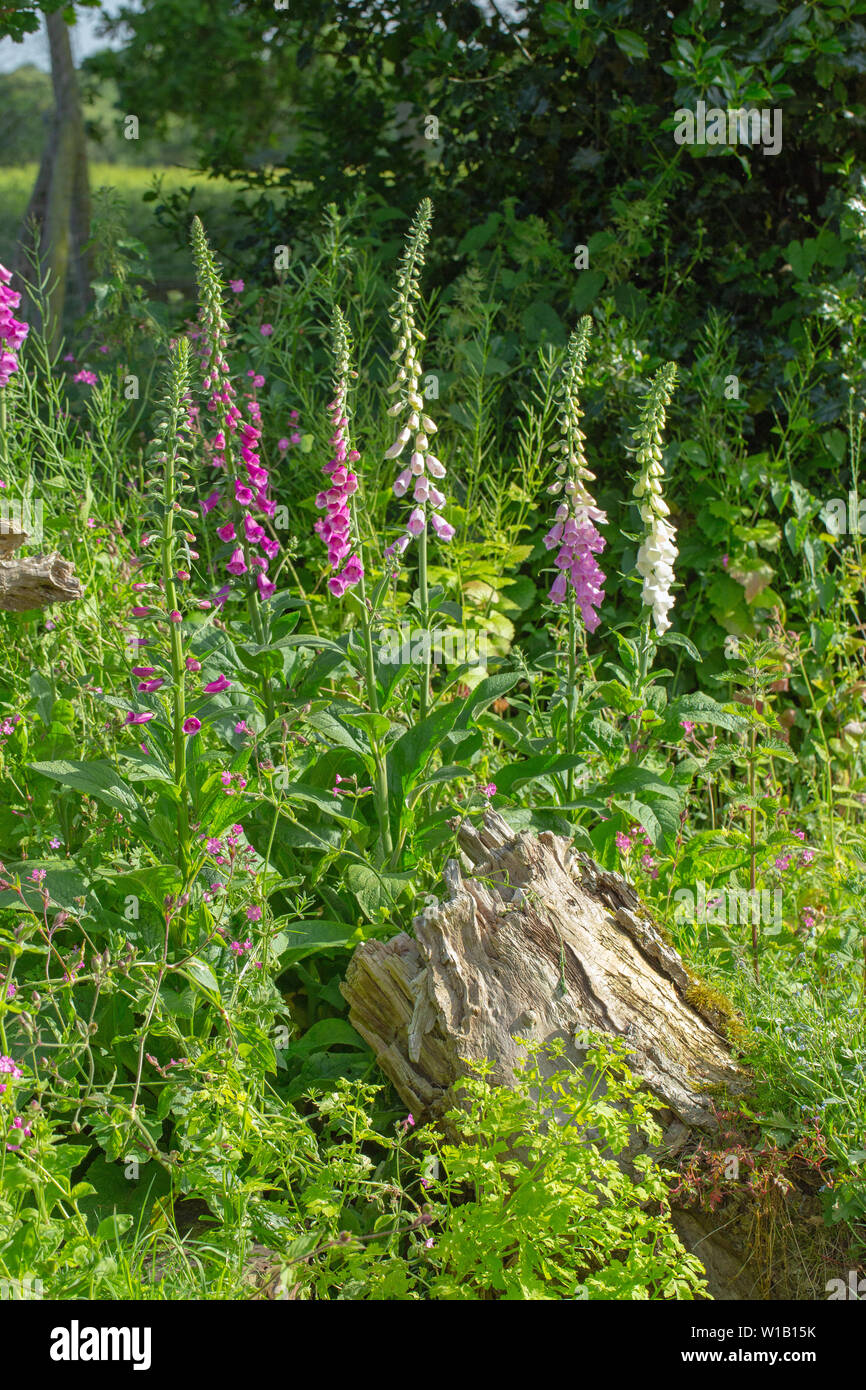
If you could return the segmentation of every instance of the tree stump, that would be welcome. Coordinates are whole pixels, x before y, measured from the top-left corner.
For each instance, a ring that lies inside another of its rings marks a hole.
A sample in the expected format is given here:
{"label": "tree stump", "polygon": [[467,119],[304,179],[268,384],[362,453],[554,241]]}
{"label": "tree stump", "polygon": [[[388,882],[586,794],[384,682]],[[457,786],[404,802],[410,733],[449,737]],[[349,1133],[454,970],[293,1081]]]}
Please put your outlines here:
{"label": "tree stump", "polygon": [[48,555],[13,559],[0,559],[0,610],[20,612],[45,607],[53,603],[74,601],[82,597],[83,590],[71,564],[55,552]]}
{"label": "tree stump", "polygon": [[[452,1087],[471,1061],[490,1060],[494,1084],[509,1085],[524,1050],[516,1037],[542,1042],[563,1038],[569,1060],[583,1066],[581,1034],[588,1029],[627,1040],[631,1067],[666,1108],[658,1114],[666,1135],[660,1156],[665,1162],[688,1145],[719,1130],[712,1100],[748,1093],[752,1079],[735,1058],[723,1015],[658,930],[630,884],[617,874],[605,872],[567,839],[552,833],[514,832],[500,815],[489,809],[480,828],[463,824],[457,840],[473,877],[465,877],[455,859],[445,866],[448,901],[428,907],[414,922],[415,938],[403,933],[386,942],[371,939],[355,948],[342,989],[350,1007],[349,1017],[408,1108],[420,1119],[437,1120],[454,1102]],[[682,1242],[703,1261],[714,1298],[791,1297],[790,1288],[772,1294],[768,1269],[752,1265],[750,1224],[691,1210],[674,1213]]]}

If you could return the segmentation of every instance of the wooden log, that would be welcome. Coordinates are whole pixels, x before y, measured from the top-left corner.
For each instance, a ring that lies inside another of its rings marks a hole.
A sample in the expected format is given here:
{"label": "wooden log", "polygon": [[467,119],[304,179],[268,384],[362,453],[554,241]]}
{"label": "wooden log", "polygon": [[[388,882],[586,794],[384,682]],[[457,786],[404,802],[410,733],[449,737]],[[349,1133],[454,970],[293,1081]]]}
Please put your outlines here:
{"label": "wooden log", "polygon": [[[20,612],[45,607],[51,604],[71,602],[82,597],[83,590],[71,564],[55,552],[47,555],[13,559],[0,559],[0,610]],[[0,549],[0,554],[8,554],[11,547],[7,545]],[[9,540],[9,535],[0,539]]]}
{"label": "wooden log", "polygon": [[[509,1085],[525,1049],[517,1039],[564,1040],[569,1061],[584,1067],[584,1030],[611,1034],[628,1042],[631,1068],[665,1107],[659,1114],[665,1137],[657,1156],[668,1164],[683,1148],[719,1131],[713,1100],[747,1094],[752,1079],[736,1059],[728,1033],[732,1018],[690,972],[660,932],[630,884],[617,874],[605,872],[568,840],[552,833],[516,833],[491,809],[480,828],[464,824],[457,833],[469,878],[454,859],[444,869],[449,899],[431,906],[414,921],[415,938],[403,933],[388,941],[368,940],[354,950],[342,988],[352,1024],[372,1048],[380,1066],[416,1119],[436,1120],[455,1103],[452,1088],[471,1061],[489,1060],[494,1084]],[[684,1245],[703,1261],[714,1298],[804,1297],[774,1282],[766,1259],[754,1258],[754,1223],[748,1216],[676,1210],[673,1219]]]}

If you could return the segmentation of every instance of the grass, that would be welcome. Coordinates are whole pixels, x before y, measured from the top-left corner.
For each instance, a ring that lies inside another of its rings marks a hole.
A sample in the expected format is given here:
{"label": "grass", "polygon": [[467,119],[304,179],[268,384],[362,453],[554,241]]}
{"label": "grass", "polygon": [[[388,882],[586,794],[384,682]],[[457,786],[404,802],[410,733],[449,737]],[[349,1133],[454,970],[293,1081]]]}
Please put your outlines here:
{"label": "grass", "polygon": [[[154,186],[156,177],[161,176],[164,193],[171,193],[188,186],[195,189],[195,207],[203,215],[216,238],[229,229],[234,221],[230,205],[238,193],[228,181],[208,179],[194,170],[93,162],[90,166],[91,190],[107,185],[117,189],[128,205],[128,232],[148,246],[158,292],[172,287],[191,290],[193,283],[188,247],[177,247],[170,231],[161,225],[155,214],[156,203],[143,201],[143,195]],[[38,171],[37,164],[0,168],[0,263],[9,264],[14,261],[14,247]]]}

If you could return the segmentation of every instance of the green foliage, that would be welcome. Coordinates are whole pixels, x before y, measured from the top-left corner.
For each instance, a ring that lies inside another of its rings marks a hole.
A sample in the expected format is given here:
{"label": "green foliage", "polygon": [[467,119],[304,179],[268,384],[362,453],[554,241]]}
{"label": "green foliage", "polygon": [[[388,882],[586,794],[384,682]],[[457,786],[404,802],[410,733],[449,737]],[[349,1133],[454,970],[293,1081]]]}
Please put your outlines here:
{"label": "green foliage", "polygon": [[[855,282],[864,249],[858,194],[832,209],[834,231],[784,236],[797,286],[742,400],[719,389],[750,340],[735,285],[704,315],[717,264],[694,275],[678,249],[661,279],[653,247],[688,152],[659,190],[613,195],[610,240],[592,241],[605,277],[575,294],[562,228],[509,197],[462,223],[456,266],[435,222],[429,280],[410,255],[395,306],[391,270],[407,216],[364,193],[314,219],[277,277],[231,289],[201,223],[193,227],[199,286],[245,418],[262,420],[257,446],[273,487],[274,593],[222,585],[233,544],[216,535],[214,494],[236,480],[238,456],[214,471],[212,439],[228,401],[210,413],[184,330],[188,305],[151,301],[145,240],[128,232],[121,200],[100,196],[94,230],[98,296],[70,366],[34,331],[2,401],[0,473],[5,500],[45,503],[43,546],[73,561],[86,589],[78,604],[4,616],[0,675],[0,1050],[24,1071],[0,1098],[4,1135],[32,1131],[4,1152],[2,1277],[42,1279],[57,1296],[248,1297],[251,1245],[268,1247],[271,1278],[300,1298],[700,1298],[699,1274],[666,1221],[669,1174],[648,1161],[620,1168],[627,1130],[654,1137],[651,1110],[610,1038],[592,1056],[607,1093],[567,1069],[543,1080],[530,1069],[511,1092],[470,1077],[448,1133],[412,1130],[392,1092],[370,1081],[374,1059],[348,1023],[340,983],[355,945],[403,931],[444,887],[460,824],[494,806],[515,829],[554,830],[632,879],[695,979],[689,994],[753,1064],[758,1081],[749,1116],[813,1192],[794,1162],[808,1144],[820,1149],[826,1221],[862,1240],[864,919],[862,539],[825,496],[831,486],[859,519],[863,331]],[[560,439],[595,472],[606,512],[606,597],[597,634],[544,602],[550,445]],[[389,563],[382,544],[393,537],[391,378],[411,341],[425,360],[417,385],[437,421],[455,536]],[[359,479],[355,519],[365,585],[336,600],[313,525],[332,433],[329,338],[334,324]],[[627,450],[663,480],[679,547],[671,628],[658,635],[643,618],[634,569],[645,520],[626,493]],[[623,74],[659,41],[646,25],[544,5],[530,21],[542,58],[555,30],[579,66],[584,24],[611,27],[597,58]],[[130,609],[147,606],[146,666],[160,670],[157,689],[132,672]],[[617,119],[622,152],[641,139],[643,116],[624,103]],[[500,34],[503,84],[523,65],[511,30]],[[780,910],[733,912],[738,894]],[[450,655],[430,646],[431,629],[453,641]]]}
{"label": "green foliage", "polygon": [[616,1160],[636,1137],[657,1145],[662,1133],[651,1112],[660,1106],[641,1092],[628,1067],[624,1045],[607,1039],[590,1041],[582,1067],[565,1059],[564,1044],[531,1048],[513,1089],[493,1087],[489,1079],[492,1066],[478,1066],[458,1085],[459,1107],[449,1111],[443,1121],[453,1138],[445,1141],[430,1134],[425,1143],[444,1171],[441,1180],[428,1185],[431,1214],[443,1229],[434,1242],[440,1271],[431,1282],[431,1295],[438,1299],[694,1299],[705,1291],[702,1266],[685,1250],[669,1222],[666,1173],[646,1153],[634,1155],[632,1176]]}

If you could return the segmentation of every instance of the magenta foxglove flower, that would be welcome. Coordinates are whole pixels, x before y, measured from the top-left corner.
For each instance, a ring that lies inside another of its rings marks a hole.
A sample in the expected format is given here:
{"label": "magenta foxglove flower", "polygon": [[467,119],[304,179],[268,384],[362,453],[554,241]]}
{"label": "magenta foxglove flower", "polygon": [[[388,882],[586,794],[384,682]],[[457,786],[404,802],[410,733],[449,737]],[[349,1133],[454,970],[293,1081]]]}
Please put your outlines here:
{"label": "magenta foxglove flower", "polygon": [[[230,576],[251,575],[257,563],[252,549],[268,544],[267,557],[272,559],[280,548],[251,513],[273,517],[277,504],[268,496],[269,472],[262,464],[259,448],[262,431],[261,407],[252,394],[246,392],[241,410],[231,376],[227,352],[229,332],[222,301],[223,292],[219,269],[198,218],[193,221],[193,247],[202,304],[198,327],[189,334],[198,342],[204,370],[203,387],[208,396],[207,410],[215,419],[216,430],[207,445],[213,466],[226,472],[228,484],[222,504],[230,514],[216,532],[226,544],[240,540],[225,566]],[[264,385],[264,377],[253,369],[249,372],[255,390]],[[262,584],[257,584],[260,598],[266,597]],[[215,601],[221,607],[226,600],[221,594]],[[243,287],[243,281],[231,281],[231,285]],[[221,494],[213,492],[207,502]],[[261,328],[273,332],[271,324]],[[190,415],[197,408],[190,405]]]}
{"label": "magenta foxglove flower", "polygon": [[183,732],[188,735],[194,735],[198,733],[201,728],[201,721],[194,716],[189,716],[184,721],[182,725]]}
{"label": "magenta foxglove flower", "polygon": [[12,273],[0,264],[0,388],[5,387],[18,368],[17,354],[29,331],[29,325],[19,321],[13,315],[12,310],[17,309],[20,303],[20,294],[10,289]]}
{"label": "magenta foxglove flower", "polygon": [[356,529],[349,500],[358,490],[358,476],[347,466],[361,457],[351,446],[348,428],[349,420],[347,402],[350,371],[350,341],[347,323],[338,307],[334,315],[335,395],[328,408],[332,430],[329,442],[334,450],[334,456],[322,467],[331,485],[316,496],[316,507],[326,515],[316,521],[314,529],[327,548],[329,566],[334,572],[328,581],[328,589],[337,598],[364,579],[364,567],[357,548]]}
{"label": "magenta foxglove flower", "polygon": [[606,524],[608,518],[596,505],[587,487],[595,477],[588,466],[584,449],[585,436],[580,427],[582,412],[579,406],[578,393],[588,346],[591,319],[586,315],[570,339],[563,381],[559,391],[562,402],[561,428],[563,438],[553,449],[560,455],[556,468],[556,479],[547,491],[566,495],[556,510],[553,526],[544,538],[545,548],[556,551],[554,564],[558,572],[549,592],[550,601],[558,605],[565,601],[571,589],[587,631],[593,634],[600,621],[597,610],[602,600],[605,576],[594,557],[603,550],[605,543],[595,524]]}
{"label": "magenta foxglove flower", "polygon": [[206,684],[203,688],[205,692],[210,694],[219,693],[230,688],[231,683],[222,673],[218,678]]}

